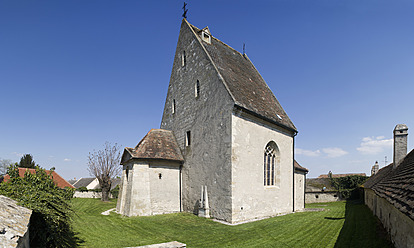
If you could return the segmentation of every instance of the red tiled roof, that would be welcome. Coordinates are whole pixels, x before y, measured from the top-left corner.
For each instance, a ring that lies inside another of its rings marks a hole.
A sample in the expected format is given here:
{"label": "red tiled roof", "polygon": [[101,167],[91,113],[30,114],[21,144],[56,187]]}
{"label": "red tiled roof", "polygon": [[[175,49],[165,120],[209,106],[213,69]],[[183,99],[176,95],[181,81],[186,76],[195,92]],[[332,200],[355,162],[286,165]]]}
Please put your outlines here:
{"label": "red tiled roof", "polygon": [[[57,173],[54,170],[52,173],[53,180],[55,183],[59,188],[63,188],[67,187],[74,188],[74,186],[73,186],[64,179]],[[24,175],[27,169],[32,174],[36,173],[35,169],[23,168],[18,168],[20,177],[24,177]],[[7,182],[10,178],[10,177],[7,173],[4,177],[4,182]],[[50,170],[45,170],[47,174],[50,174]]]}

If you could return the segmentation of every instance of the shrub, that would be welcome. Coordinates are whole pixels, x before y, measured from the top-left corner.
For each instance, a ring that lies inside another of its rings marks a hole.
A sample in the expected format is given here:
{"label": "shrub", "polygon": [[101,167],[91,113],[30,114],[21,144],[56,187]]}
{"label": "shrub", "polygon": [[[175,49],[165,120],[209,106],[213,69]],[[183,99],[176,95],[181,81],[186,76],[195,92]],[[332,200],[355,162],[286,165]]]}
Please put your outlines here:
{"label": "shrub", "polygon": [[77,188],[76,191],[85,192],[86,192],[89,190],[84,186]]}
{"label": "shrub", "polygon": [[52,178],[52,174],[47,174],[45,170],[37,166],[35,168],[37,173],[31,174],[28,170],[23,177],[19,177],[17,166],[11,166],[8,170],[9,180],[0,184],[0,194],[1,194],[16,200],[21,205],[32,210],[29,230],[30,234],[30,245],[33,247],[74,247],[76,243],[72,229],[70,220],[72,213],[70,201],[73,196],[73,189],[69,188],[61,189],[56,186]]}
{"label": "shrub", "polygon": [[347,199],[358,198],[359,196],[358,188],[369,178],[367,176],[351,175],[353,176],[348,176],[336,178],[332,178],[330,175],[330,180],[333,187],[340,192],[342,198]]}
{"label": "shrub", "polygon": [[116,199],[118,198],[119,190],[119,184],[111,190],[112,197]]}

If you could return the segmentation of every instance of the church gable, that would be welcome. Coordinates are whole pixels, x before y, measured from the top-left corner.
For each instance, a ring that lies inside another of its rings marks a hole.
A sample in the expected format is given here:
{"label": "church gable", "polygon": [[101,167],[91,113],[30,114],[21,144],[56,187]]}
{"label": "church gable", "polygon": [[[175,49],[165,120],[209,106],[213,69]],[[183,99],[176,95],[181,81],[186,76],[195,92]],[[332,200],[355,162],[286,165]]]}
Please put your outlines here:
{"label": "church gable", "polygon": [[260,74],[249,59],[246,54],[242,54],[235,50],[229,46],[211,35],[207,27],[201,30],[190,24],[195,33],[199,34],[203,41],[204,35],[207,31],[211,41],[202,43],[219,73],[223,78],[224,83],[236,106],[246,110],[258,116],[296,132],[296,128]]}

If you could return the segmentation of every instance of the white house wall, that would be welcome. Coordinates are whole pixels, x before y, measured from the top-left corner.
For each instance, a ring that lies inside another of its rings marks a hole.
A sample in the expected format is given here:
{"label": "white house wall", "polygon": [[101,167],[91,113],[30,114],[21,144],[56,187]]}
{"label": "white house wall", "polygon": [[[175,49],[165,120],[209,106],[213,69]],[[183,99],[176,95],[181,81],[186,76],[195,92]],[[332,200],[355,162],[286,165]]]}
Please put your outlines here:
{"label": "white house wall", "polygon": [[[274,126],[266,125],[255,118],[247,115],[242,116],[238,114],[232,114],[232,175],[232,222],[237,222],[257,218],[276,215],[280,213],[293,212],[293,140],[292,136],[279,130]],[[274,141],[278,147],[280,156],[280,160],[276,167],[275,174],[275,186],[264,186],[264,155],[265,147],[270,141]]]}

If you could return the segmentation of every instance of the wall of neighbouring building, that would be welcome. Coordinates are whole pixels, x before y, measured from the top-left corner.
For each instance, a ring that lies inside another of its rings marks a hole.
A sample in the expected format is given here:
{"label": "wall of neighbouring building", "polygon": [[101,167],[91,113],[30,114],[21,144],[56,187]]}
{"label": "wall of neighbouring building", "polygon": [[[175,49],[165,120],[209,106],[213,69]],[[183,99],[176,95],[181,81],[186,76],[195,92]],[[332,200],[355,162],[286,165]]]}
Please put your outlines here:
{"label": "wall of neighbouring building", "polygon": [[390,235],[393,242],[396,248],[409,247],[414,247],[414,220],[413,220],[401,212],[397,209],[385,199],[376,195],[374,191],[370,189],[364,189],[364,196],[365,204],[370,208],[374,215],[375,215],[379,218],[383,225]]}
{"label": "wall of neighbouring building", "polygon": [[330,192],[323,191],[319,192],[306,192],[305,195],[305,203],[317,203],[330,202],[334,202],[338,201],[343,200],[340,196],[339,192]]}
{"label": "wall of neighbouring building", "polygon": [[[74,196],[72,197],[77,198],[102,198],[102,192],[86,191],[85,192],[75,191]],[[113,198],[112,194],[109,194],[109,197],[112,198]]]}

